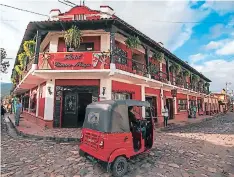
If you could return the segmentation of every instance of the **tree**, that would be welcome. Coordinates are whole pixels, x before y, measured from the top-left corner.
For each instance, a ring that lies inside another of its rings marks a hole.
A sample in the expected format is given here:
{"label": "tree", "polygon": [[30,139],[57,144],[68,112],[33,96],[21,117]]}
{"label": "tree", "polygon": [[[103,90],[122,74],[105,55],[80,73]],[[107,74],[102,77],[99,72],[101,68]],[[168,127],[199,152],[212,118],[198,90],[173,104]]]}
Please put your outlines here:
{"label": "tree", "polygon": [[9,67],[10,66],[9,61],[5,61],[5,60],[7,56],[6,50],[4,48],[0,48],[1,52],[0,61],[0,67],[1,73],[7,73],[7,70]]}

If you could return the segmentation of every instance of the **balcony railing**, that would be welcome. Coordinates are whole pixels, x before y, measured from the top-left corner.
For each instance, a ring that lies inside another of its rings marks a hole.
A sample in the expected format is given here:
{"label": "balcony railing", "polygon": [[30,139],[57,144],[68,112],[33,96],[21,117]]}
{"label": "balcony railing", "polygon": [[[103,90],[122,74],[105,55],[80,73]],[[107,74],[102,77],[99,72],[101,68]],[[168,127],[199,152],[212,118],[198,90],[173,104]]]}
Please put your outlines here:
{"label": "balcony railing", "polygon": [[26,67],[26,71],[30,71],[31,67],[32,69],[32,63],[33,65],[35,61],[35,57],[32,57],[29,61],[29,62]]}
{"label": "balcony railing", "polygon": [[147,74],[147,72],[146,65],[142,62],[131,59],[126,58],[122,58],[120,61],[120,59],[116,60],[115,59],[116,69],[118,69],[132,73],[142,76],[146,76]]}
{"label": "balcony railing", "polygon": [[158,71],[157,74],[155,74],[151,73],[151,78],[162,82],[167,83],[168,82],[167,77],[167,73],[161,72],[163,71]]}

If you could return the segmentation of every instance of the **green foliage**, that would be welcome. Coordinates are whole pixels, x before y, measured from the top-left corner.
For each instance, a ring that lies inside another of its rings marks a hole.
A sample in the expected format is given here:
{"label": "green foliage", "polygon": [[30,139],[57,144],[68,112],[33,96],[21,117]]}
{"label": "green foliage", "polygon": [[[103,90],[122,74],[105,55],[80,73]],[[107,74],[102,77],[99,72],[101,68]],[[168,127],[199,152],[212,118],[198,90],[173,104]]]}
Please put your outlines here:
{"label": "green foliage", "polygon": [[164,58],[164,56],[163,52],[159,52],[157,51],[153,54],[153,58],[157,59],[159,62],[162,62]]}
{"label": "green foliage", "polygon": [[0,72],[3,73],[7,73],[7,70],[9,67],[10,66],[9,61],[5,61],[5,60],[7,56],[6,50],[4,48],[0,48],[1,52],[0,61],[0,69],[1,67]]}
{"label": "green foliage", "polygon": [[191,73],[187,70],[184,70],[183,73],[185,77],[188,77],[190,74]]}
{"label": "green foliage", "polygon": [[159,70],[156,65],[152,64],[150,64],[150,70],[151,74],[157,74]]}
{"label": "green foliage", "polygon": [[205,85],[207,87],[211,86],[210,85],[210,83],[206,82]]}
{"label": "green foliage", "polygon": [[20,65],[15,65],[15,71],[16,71],[18,75],[22,75],[22,70]]}
{"label": "green foliage", "polygon": [[171,67],[170,65],[172,71],[176,73],[177,74],[181,72],[181,66],[180,65],[176,63],[172,63]]}
{"label": "green foliage", "polygon": [[76,49],[78,49],[82,40],[81,35],[82,37],[82,34],[80,30],[79,30],[77,26],[73,25],[69,30],[65,31],[65,35],[64,36],[65,42],[67,46],[68,47]]}
{"label": "green foliage", "polygon": [[26,65],[27,57],[26,52],[23,52],[19,54],[18,57],[18,61],[20,64],[21,69],[24,69]]}
{"label": "green foliage", "polygon": [[131,49],[138,48],[139,45],[140,47],[141,43],[138,37],[134,36],[129,36],[125,41],[125,43],[128,49],[129,47]]}
{"label": "green foliage", "polygon": [[30,40],[28,41],[24,41],[23,47],[26,54],[29,58],[32,58],[34,55],[36,42],[34,40]]}
{"label": "green foliage", "polygon": [[200,77],[194,74],[192,75],[192,79],[193,81],[197,81],[201,78]]}

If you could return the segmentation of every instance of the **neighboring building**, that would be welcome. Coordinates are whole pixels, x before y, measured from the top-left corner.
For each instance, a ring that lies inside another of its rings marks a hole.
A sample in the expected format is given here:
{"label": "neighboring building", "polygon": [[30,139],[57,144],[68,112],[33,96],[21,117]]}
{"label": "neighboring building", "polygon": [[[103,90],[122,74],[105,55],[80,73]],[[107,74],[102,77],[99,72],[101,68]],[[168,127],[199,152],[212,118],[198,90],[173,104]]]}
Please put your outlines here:
{"label": "neighboring building", "polygon": [[205,114],[208,115],[212,115],[221,111],[223,111],[223,110],[220,106],[219,108],[219,104],[218,100],[219,100],[218,96],[214,95],[216,94],[211,93],[210,95],[205,96],[204,101],[204,109],[203,109]]}
{"label": "neighboring building", "polygon": [[[24,108],[24,115],[33,119],[37,119],[43,126],[54,127],[78,127],[82,125],[85,113],[85,109],[87,104],[101,100],[118,99],[125,99],[129,98],[137,100],[146,100],[150,102],[152,106],[152,113],[158,123],[163,123],[162,110],[163,105],[166,104],[170,111],[170,118],[178,120],[187,120],[188,116],[188,109],[193,105],[197,105],[200,112],[204,110],[204,98],[209,92],[209,84],[210,80],[166,49],[133,27],[114,15],[113,9],[107,6],[101,6],[99,11],[92,10],[85,6],[78,6],[65,13],[61,13],[60,10],[52,10],[50,14],[50,21],[30,22],[27,27],[18,54],[23,53],[23,45],[24,41],[32,40],[36,37],[35,57],[28,58],[26,67],[24,69],[23,74],[17,74],[14,70],[12,76],[15,86],[15,93],[22,96]],[[72,25],[76,25],[82,33],[82,40],[79,49],[72,51],[66,46],[64,38],[64,31],[70,29]],[[125,43],[131,36],[134,40],[137,36],[142,44],[135,49],[127,48]],[[170,92],[177,88],[177,94],[175,98]],[[142,117],[149,111],[142,109]],[[20,64],[19,57],[18,57],[15,65]]]}
{"label": "neighboring building", "polygon": [[228,102],[229,98],[229,95],[225,95],[227,94],[222,92],[220,93],[212,93],[212,95],[216,96],[218,100],[219,106],[219,111],[222,112],[228,108],[228,104],[229,100]]}

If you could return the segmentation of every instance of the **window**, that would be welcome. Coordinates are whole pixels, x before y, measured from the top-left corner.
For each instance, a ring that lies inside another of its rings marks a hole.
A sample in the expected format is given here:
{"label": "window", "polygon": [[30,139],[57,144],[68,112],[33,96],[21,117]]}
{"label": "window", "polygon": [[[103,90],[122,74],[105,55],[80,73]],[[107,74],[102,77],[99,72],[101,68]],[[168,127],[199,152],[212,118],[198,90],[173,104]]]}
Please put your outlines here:
{"label": "window", "polygon": [[179,110],[187,110],[187,100],[178,100],[178,106]]}
{"label": "window", "polygon": [[94,43],[81,43],[80,46],[76,51],[94,51]]}
{"label": "window", "polygon": [[29,105],[29,96],[27,95],[23,97],[22,102],[23,109],[24,111],[28,111]]}
{"label": "window", "polygon": [[122,100],[131,99],[131,94],[129,93],[123,93],[113,92],[112,95],[112,100]]}
{"label": "window", "polygon": [[146,113],[145,112],[146,117],[150,117],[150,110],[152,114],[152,117],[157,117],[157,103],[156,102],[157,98],[152,96],[148,96],[144,99],[150,103],[150,107],[146,107],[145,109]]}
{"label": "window", "polygon": [[77,14],[79,15],[74,15],[74,20],[85,20],[86,18],[87,17],[83,14]]}

